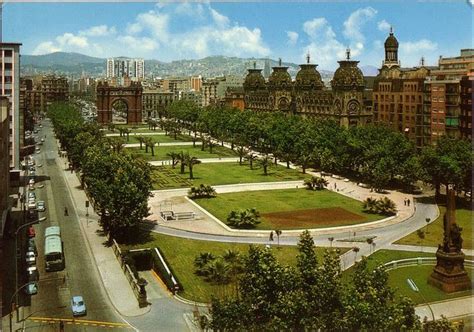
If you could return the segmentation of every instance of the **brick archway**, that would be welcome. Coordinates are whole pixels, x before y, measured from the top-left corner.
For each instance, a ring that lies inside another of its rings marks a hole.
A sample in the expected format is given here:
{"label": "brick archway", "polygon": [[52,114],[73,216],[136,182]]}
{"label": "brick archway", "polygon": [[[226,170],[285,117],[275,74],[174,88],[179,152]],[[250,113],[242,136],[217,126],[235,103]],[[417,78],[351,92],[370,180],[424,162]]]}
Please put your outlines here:
{"label": "brick archway", "polygon": [[104,83],[100,82],[97,86],[97,99],[96,104],[98,112],[98,117],[97,119],[98,123],[112,123],[112,107],[113,103],[119,100],[124,101],[127,105],[128,110],[127,115],[127,123],[131,124],[140,123],[142,122],[142,95],[143,89],[140,82],[132,82],[130,86],[125,87],[119,86],[117,87],[113,86],[109,86],[107,82]]}

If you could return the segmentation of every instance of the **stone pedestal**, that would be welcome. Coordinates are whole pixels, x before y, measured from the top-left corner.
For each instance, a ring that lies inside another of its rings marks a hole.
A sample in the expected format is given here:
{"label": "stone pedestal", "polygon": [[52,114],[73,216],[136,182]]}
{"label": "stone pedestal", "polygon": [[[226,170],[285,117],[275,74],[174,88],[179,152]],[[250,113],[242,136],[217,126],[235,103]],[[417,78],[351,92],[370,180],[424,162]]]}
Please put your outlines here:
{"label": "stone pedestal", "polygon": [[464,268],[464,254],[461,252],[446,252],[441,248],[439,248],[436,254],[437,260],[437,264],[428,280],[428,283],[442,290],[447,293],[462,291],[472,289],[472,284],[470,279]]}

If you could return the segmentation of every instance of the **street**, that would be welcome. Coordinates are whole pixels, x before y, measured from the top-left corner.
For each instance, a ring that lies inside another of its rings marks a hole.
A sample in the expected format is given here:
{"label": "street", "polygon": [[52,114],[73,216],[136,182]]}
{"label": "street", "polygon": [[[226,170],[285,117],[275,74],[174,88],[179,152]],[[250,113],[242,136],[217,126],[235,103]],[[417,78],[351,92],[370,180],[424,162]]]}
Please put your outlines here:
{"label": "street", "polygon": [[[117,313],[104,291],[97,269],[81,231],[78,218],[75,213],[71,198],[63,177],[64,168],[68,165],[57,165],[58,150],[51,125],[49,120],[43,120],[43,127],[38,134],[39,138],[45,138],[45,142],[41,146],[41,152],[34,155],[37,167],[37,175],[36,190],[37,200],[44,200],[46,204],[46,211],[39,213],[39,217],[47,216],[47,220],[35,225],[36,235],[36,243],[38,251],[37,267],[40,275],[40,280],[38,284],[38,294],[31,296],[31,306],[24,308],[23,315],[26,320],[26,330],[43,331],[58,331],[60,322],[56,318],[69,319],[63,323],[66,331],[88,331],[101,330],[105,327],[125,327],[125,322]],[[46,227],[60,225],[65,258],[65,270],[56,272],[46,272],[44,261],[44,231]],[[71,296],[82,295],[87,308],[87,315],[72,321]],[[68,210],[68,216],[63,215],[66,206]]]}

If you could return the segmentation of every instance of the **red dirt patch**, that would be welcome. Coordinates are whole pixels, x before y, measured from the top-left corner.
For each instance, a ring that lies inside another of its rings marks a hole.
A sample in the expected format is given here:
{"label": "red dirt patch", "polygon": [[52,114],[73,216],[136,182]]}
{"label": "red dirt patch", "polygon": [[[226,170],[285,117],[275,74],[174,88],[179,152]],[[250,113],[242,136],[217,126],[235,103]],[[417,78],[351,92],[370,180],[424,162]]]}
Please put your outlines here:
{"label": "red dirt patch", "polygon": [[320,227],[326,227],[348,225],[353,224],[359,221],[364,221],[365,217],[348,211],[339,207],[333,208],[325,208],[313,209],[297,210],[281,212],[264,213],[260,215],[269,222],[278,227],[283,229],[288,228],[311,227],[315,228]]}

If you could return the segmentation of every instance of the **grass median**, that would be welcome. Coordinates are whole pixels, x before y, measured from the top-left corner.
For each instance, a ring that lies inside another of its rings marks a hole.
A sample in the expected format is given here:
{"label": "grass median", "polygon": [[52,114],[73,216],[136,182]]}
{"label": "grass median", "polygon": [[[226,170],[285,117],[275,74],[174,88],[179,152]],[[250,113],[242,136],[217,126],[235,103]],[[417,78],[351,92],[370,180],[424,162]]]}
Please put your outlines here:
{"label": "grass median", "polygon": [[219,194],[216,198],[208,199],[197,199],[196,202],[220,220],[225,223],[230,212],[248,208],[254,208],[261,213],[261,223],[257,225],[255,229],[273,230],[278,229],[300,229],[317,228],[359,224],[384,218],[384,216],[375,214],[369,214],[362,211],[362,202],[328,190],[314,191],[303,189],[283,189],[281,190],[272,190],[241,192],[225,194]]}
{"label": "grass median", "polygon": [[259,167],[255,167],[251,170],[247,164],[240,165],[237,161],[228,163],[206,163],[195,165],[193,169],[194,179],[189,180],[189,172],[187,168],[185,174],[180,174],[179,164],[174,170],[171,166],[155,167],[152,176],[154,190],[177,188],[184,188],[201,184],[214,185],[249,183],[302,180],[310,176],[293,169],[288,169],[280,165],[271,167],[268,172],[268,175],[264,175],[263,170]]}
{"label": "grass median", "polygon": [[[421,229],[424,235],[424,239],[421,239],[418,232],[414,232],[395,242],[396,244],[400,244],[437,247],[443,240],[443,217],[446,211],[445,204],[439,204],[440,214],[438,218]],[[472,210],[465,204],[460,203],[458,199],[456,214],[456,223],[462,228],[463,248],[466,249],[473,249]]]}
{"label": "grass median", "polygon": [[[150,248],[159,247],[176,274],[179,281],[182,283],[184,290],[180,295],[190,300],[200,302],[209,302],[212,296],[221,296],[234,290],[236,285],[230,284],[223,286],[210,283],[206,281],[201,277],[195,274],[194,260],[199,253],[204,252],[210,252],[217,256],[223,254],[226,250],[230,249],[238,251],[243,254],[247,253],[250,244],[227,243],[208,241],[195,240],[152,233],[146,240],[139,244],[131,246],[121,245],[122,249],[129,250],[127,249]],[[271,248],[276,257],[281,264],[295,266],[298,251],[296,246],[283,246],[277,247],[274,243]],[[321,260],[324,250],[324,248],[316,248],[318,256]],[[341,249],[341,253],[346,251],[348,249]]]}
{"label": "grass median", "polygon": [[143,158],[147,161],[156,161],[171,160],[167,155],[168,153],[172,152],[181,153],[179,152],[189,153],[190,156],[200,158],[212,158],[233,157],[237,157],[234,151],[225,147],[219,146],[214,146],[211,154],[207,147],[203,152],[198,144],[195,148],[191,145],[187,146],[155,146],[154,151],[154,156],[152,156],[150,148],[146,153],[144,147],[141,151],[139,148],[126,148],[132,155]]}

